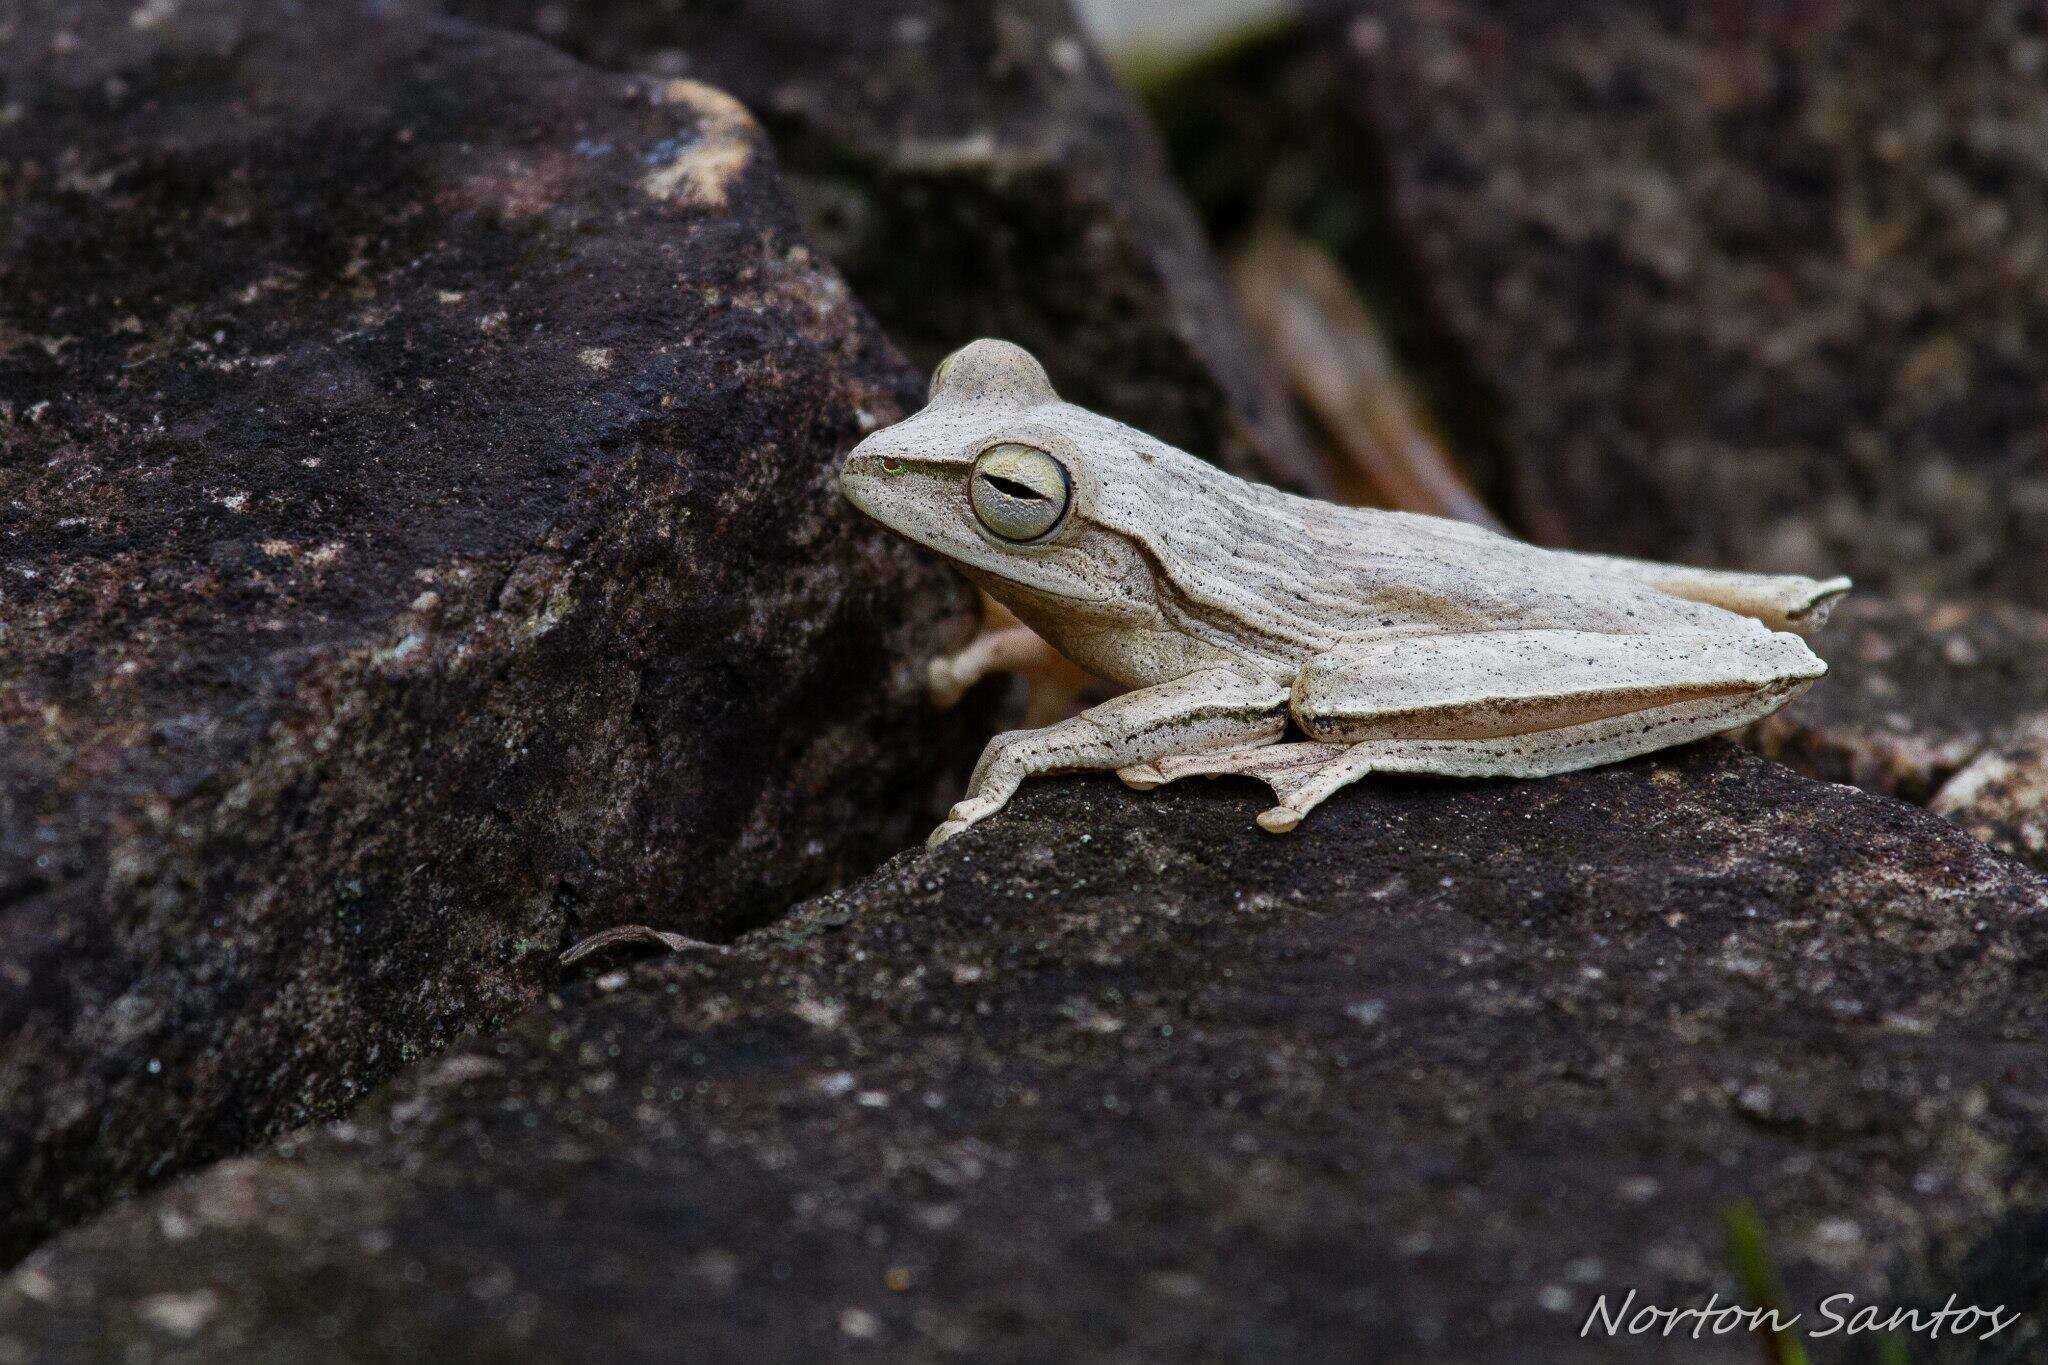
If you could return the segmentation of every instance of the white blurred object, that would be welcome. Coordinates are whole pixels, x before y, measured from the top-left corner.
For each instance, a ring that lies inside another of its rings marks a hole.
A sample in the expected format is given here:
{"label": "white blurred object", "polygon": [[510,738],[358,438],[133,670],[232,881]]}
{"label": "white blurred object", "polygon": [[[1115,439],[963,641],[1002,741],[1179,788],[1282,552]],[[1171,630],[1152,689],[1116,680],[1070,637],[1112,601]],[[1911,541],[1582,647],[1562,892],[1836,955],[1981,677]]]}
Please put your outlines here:
{"label": "white blurred object", "polygon": [[1112,59],[1122,62],[1137,58],[1152,62],[1190,55],[1252,25],[1276,18],[1292,10],[1289,0],[1075,0],[1080,15]]}

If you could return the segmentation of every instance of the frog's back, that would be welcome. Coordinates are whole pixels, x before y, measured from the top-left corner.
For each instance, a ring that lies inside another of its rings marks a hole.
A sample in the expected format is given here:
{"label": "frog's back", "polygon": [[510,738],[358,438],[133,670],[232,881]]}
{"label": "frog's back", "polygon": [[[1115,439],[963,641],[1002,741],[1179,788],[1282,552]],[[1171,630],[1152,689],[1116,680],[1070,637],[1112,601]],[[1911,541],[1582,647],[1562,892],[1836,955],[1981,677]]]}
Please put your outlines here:
{"label": "frog's back", "polygon": [[1473,633],[1512,630],[1565,629],[1620,634],[1729,628],[1728,612],[1677,598],[1599,570],[1592,565],[1473,526],[1415,514],[1330,506],[1289,498],[1265,509],[1277,522],[1298,528],[1304,570],[1291,580],[1275,579],[1261,589],[1271,602],[1285,598],[1323,634],[1345,640],[1393,634]]}
{"label": "frog's back", "polygon": [[1557,628],[1624,633],[1729,628],[1729,613],[1659,592],[1611,573],[1580,557],[1549,551],[1466,524],[1424,515],[1331,505],[1248,483],[1105,418],[1093,449],[1114,433],[1122,458],[1106,482],[1099,519],[1142,545],[1158,576],[1162,610],[1190,633],[1213,637],[1221,631],[1245,649],[1269,658],[1300,661],[1345,642],[1382,636]]}
{"label": "frog's back", "polygon": [[1300,525],[1314,567],[1308,576],[1323,589],[1313,611],[1328,628],[1348,635],[1389,632],[1462,632],[1531,629],[1566,629],[1621,634],[1728,628],[1728,612],[1679,598],[1602,569],[1597,562],[1527,544],[1479,527],[1420,514],[1333,506],[1268,492],[1272,513]]}

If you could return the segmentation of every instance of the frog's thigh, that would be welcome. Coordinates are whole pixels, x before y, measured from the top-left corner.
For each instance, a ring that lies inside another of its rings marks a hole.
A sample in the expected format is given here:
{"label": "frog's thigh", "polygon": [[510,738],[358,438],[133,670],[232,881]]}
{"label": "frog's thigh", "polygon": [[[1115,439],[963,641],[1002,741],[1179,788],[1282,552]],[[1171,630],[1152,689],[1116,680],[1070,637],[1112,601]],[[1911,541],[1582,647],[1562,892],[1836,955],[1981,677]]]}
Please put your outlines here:
{"label": "frog's thigh", "polygon": [[1617,636],[1561,631],[1526,631],[1376,642],[1318,656],[1296,682],[1294,707],[1297,720],[1316,740],[1346,746],[1315,770],[1273,785],[1283,804],[1259,818],[1266,829],[1286,830],[1337,789],[1373,771],[1465,776],[1537,777],[1603,764],[1703,737],[1763,717],[1808,685],[1825,669],[1797,637],[1764,632],[1735,636]]}
{"label": "frog's thigh", "polygon": [[1679,706],[1690,716],[1775,707],[1797,685],[1819,677],[1826,669],[1797,636],[1756,629],[1726,633],[1623,635],[1553,630],[1509,631],[1384,639],[1348,645],[1311,659],[1295,680],[1291,706],[1298,723],[1316,740],[1350,744],[1379,740],[1448,742],[1459,747],[1417,751],[1444,754],[1447,766],[1418,769],[1464,775],[1537,776],[1608,761],[1683,740],[1625,725],[1584,728]]}

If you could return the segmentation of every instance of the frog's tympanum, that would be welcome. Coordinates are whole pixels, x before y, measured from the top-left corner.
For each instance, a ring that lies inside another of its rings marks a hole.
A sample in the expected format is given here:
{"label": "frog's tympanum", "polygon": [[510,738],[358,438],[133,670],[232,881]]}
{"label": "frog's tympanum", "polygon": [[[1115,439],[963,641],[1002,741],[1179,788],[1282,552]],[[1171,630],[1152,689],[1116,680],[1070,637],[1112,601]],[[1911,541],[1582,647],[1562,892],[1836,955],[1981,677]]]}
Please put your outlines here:
{"label": "frog's tympanum", "polygon": [[1539,548],[1466,524],[1416,514],[1326,505],[1246,482],[1126,426],[1059,400],[1037,360],[1016,346],[984,339],[956,353],[940,366],[925,410],[864,440],[843,463],[841,488],[860,510],[950,560],[1067,658],[1128,691],[1056,725],[995,737],[934,843],[998,811],[1026,776],[1110,768],[1141,790],[1188,775],[1247,774],[1268,783],[1280,801],[1258,823],[1283,833],[1340,787],[1372,772],[1532,778],[1608,763],[1745,724],[1780,707],[1826,671],[1795,630],[1816,626],[1849,582],[1720,572]]}

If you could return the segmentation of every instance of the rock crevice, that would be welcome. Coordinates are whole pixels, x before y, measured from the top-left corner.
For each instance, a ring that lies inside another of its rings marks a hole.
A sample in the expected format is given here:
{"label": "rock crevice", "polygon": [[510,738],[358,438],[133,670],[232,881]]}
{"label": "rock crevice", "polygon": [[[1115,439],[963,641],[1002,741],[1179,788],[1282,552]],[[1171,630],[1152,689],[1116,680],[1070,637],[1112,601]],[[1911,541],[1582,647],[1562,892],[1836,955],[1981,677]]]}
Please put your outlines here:
{"label": "rock crevice", "polygon": [[[629,919],[729,935],[914,839],[934,785],[970,755],[969,722],[929,716],[913,668],[971,629],[972,600],[956,579],[845,509],[833,484],[837,456],[916,397],[919,383],[804,240],[766,140],[733,100],[702,87],[593,72],[533,41],[444,19],[339,4],[307,11],[200,0],[170,8],[72,3],[26,14],[0,37],[9,222],[0,257],[0,723],[0,1256],[125,1190],[341,1108],[409,1060],[536,1003],[565,937]],[[647,177],[688,163],[673,192],[652,193]]]}

